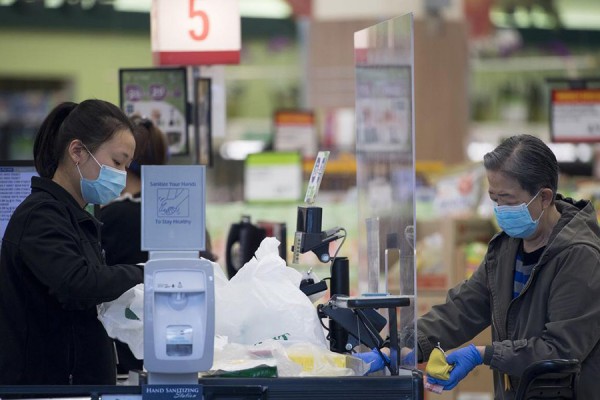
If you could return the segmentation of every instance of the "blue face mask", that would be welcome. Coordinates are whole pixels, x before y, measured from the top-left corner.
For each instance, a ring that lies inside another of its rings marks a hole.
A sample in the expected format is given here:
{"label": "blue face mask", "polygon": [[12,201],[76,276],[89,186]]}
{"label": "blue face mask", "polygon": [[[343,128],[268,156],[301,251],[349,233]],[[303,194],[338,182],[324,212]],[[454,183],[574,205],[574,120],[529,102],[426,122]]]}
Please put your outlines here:
{"label": "blue face mask", "polygon": [[100,172],[98,178],[94,180],[90,180],[83,177],[77,164],[77,168],[81,177],[80,181],[82,197],[88,203],[102,205],[107,204],[119,196],[126,184],[126,172],[99,163],[92,154],[88,151],[89,154],[100,167]]}
{"label": "blue face mask", "polygon": [[494,211],[498,224],[503,231],[510,236],[516,238],[526,238],[532,235],[536,230],[543,212],[537,220],[533,220],[527,206],[538,196],[539,192],[527,204],[525,203],[515,206],[502,206],[494,205]]}

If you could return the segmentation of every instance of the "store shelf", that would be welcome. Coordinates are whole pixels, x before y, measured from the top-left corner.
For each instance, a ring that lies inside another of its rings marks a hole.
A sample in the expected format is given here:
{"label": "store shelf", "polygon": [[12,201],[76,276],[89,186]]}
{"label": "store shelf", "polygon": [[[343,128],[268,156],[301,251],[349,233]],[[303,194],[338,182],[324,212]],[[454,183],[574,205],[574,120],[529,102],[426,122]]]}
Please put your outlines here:
{"label": "store shelf", "polygon": [[580,56],[536,56],[514,57],[486,59],[473,59],[470,64],[474,72],[495,72],[504,73],[534,71],[549,71],[598,68],[598,64],[594,56],[588,55],[582,55]]}

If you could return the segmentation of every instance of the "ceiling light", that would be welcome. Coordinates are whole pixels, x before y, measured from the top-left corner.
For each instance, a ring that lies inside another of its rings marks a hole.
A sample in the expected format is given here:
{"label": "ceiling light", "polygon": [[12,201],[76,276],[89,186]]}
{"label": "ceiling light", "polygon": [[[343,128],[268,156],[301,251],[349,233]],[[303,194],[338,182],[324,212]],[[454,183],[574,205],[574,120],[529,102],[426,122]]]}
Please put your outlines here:
{"label": "ceiling light", "polygon": [[[289,18],[292,14],[292,10],[288,3],[284,0],[239,0],[240,17],[257,18],[282,19]],[[114,0],[114,10],[126,12],[150,12],[152,0]],[[0,0],[2,2],[15,0]]]}
{"label": "ceiling light", "polygon": [[115,0],[113,3],[115,10],[125,12],[148,12],[149,14],[151,8],[152,0]]}
{"label": "ceiling light", "polygon": [[49,8],[58,8],[62,6],[65,2],[64,0],[44,0],[44,7]]}
{"label": "ceiling light", "polygon": [[491,143],[479,142],[471,142],[467,147],[467,154],[470,160],[474,162],[478,162],[483,160],[484,155],[495,149],[495,145]]}
{"label": "ceiling light", "polygon": [[223,143],[220,148],[220,154],[223,159],[228,160],[245,160],[249,154],[259,153],[265,149],[266,145],[263,141],[257,140],[236,140]]}
{"label": "ceiling light", "polygon": [[290,17],[292,13],[292,10],[289,4],[283,0],[239,0],[240,15],[243,17],[256,18],[284,19]]}

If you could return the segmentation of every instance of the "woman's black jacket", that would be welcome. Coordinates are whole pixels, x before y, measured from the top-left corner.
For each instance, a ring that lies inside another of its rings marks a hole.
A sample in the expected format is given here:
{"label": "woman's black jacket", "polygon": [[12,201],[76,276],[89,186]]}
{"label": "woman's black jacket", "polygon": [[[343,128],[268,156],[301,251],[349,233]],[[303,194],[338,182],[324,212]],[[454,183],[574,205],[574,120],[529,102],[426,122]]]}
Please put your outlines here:
{"label": "woman's black jacket", "polygon": [[100,243],[100,223],[77,204],[74,198],[58,184],[49,179],[34,177],[32,181],[32,193],[17,207],[7,226],[0,253],[0,384],[116,384],[114,347],[103,326],[97,318],[97,305],[103,302],[114,300],[131,287],[143,282],[143,269],[135,265],[106,265]]}

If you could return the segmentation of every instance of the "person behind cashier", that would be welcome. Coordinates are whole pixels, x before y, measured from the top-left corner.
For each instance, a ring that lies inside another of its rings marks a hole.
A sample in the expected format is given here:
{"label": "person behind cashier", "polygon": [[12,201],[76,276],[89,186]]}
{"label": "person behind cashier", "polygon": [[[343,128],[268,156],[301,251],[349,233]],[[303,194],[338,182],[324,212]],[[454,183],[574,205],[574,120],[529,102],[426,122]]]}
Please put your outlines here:
{"label": "person behind cashier", "polygon": [[100,243],[100,223],[83,208],[88,204],[105,204],[117,197],[125,185],[126,169],[136,151],[132,124],[119,108],[107,102],[93,99],[79,103],[65,102],[54,108],[42,123],[34,142],[34,161],[39,177],[32,177],[31,193],[15,210],[7,226],[0,254],[0,384],[116,384],[116,375],[114,346],[97,316],[97,305],[117,298],[128,289],[143,281],[143,268],[135,265],[106,265]]}
{"label": "person behind cashier", "polygon": [[547,359],[579,359],[581,364],[578,396],[583,399],[599,398],[600,390],[600,233],[595,210],[589,201],[575,201],[557,194],[558,166],[555,154],[539,139],[528,134],[509,137],[483,158],[489,184],[489,196],[494,203],[494,212],[501,231],[491,239],[484,259],[472,277],[449,291],[445,303],[434,307],[417,321],[418,360],[425,362],[438,342],[443,349],[453,349],[467,343],[491,324],[492,343],[485,346],[470,345],[448,353],[447,360],[453,366],[447,381],[427,377],[430,383],[441,385],[446,390],[452,390],[476,365],[485,364],[493,370],[495,399],[513,399],[522,374],[527,366],[536,361]]}
{"label": "person behind cashier", "polygon": [[[136,146],[134,158],[127,168],[127,177],[125,189],[119,197],[101,209],[100,216],[102,223],[102,245],[106,253],[106,259],[109,264],[132,264],[143,263],[148,260],[148,252],[141,249],[141,165],[165,165],[168,160],[168,147],[165,135],[151,120],[134,115],[131,119],[134,126],[133,130]],[[121,374],[126,374],[131,370],[142,370],[144,361],[136,359],[126,344],[117,340],[115,342],[118,357],[117,372]],[[199,252],[201,256],[212,261],[216,260],[216,256],[211,251],[210,239],[206,231],[206,251]]]}

